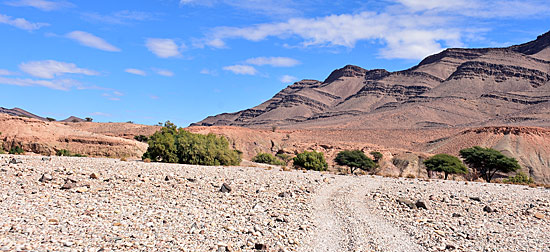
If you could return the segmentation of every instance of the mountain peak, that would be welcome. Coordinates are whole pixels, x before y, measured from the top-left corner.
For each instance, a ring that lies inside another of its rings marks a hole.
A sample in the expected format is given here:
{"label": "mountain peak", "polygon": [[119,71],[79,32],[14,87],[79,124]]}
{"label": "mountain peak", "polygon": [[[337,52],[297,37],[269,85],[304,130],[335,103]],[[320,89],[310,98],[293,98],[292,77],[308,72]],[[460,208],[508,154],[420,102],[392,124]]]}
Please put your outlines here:
{"label": "mountain peak", "polygon": [[367,70],[355,65],[347,65],[342,68],[333,71],[327,78],[324,82],[325,83],[333,82],[334,81],[342,77],[358,77],[365,76]]}

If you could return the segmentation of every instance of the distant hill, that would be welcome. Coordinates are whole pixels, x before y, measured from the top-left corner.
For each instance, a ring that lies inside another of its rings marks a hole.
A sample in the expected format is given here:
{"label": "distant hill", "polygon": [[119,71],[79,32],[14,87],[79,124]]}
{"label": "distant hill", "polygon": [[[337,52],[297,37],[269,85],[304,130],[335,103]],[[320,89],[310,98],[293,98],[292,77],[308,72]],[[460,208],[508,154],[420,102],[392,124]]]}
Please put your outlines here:
{"label": "distant hill", "polygon": [[550,32],[540,35],[536,40],[520,45],[503,48],[463,49],[448,49],[426,58],[416,66],[403,71],[391,72],[381,69],[367,70],[357,66],[349,65],[334,71],[324,81],[312,80],[302,80],[291,85],[279,92],[274,97],[255,107],[233,113],[226,113],[212,116],[192,125],[197,126],[235,126],[265,128],[276,126],[283,128],[343,128],[352,129],[407,128],[476,127],[500,125],[539,126],[550,126]]}
{"label": "distant hill", "polygon": [[38,116],[22,109],[20,108],[15,108],[9,109],[2,107],[0,107],[0,113],[6,114],[14,116],[17,116],[30,118],[37,119],[45,121],[47,121],[47,119],[43,117]]}
{"label": "distant hill", "polygon": [[86,122],[86,120],[78,117],[72,116],[71,116],[66,119],[59,121],[62,122]]}

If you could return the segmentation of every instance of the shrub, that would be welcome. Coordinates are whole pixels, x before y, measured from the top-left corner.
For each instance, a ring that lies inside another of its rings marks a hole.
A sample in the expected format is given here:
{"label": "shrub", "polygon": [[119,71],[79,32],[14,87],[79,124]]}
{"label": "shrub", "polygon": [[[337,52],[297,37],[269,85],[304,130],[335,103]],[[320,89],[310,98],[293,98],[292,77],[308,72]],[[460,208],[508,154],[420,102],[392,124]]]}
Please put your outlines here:
{"label": "shrub", "polygon": [[94,119],[90,117],[86,117],[85,120],[87,122],[92,122],[93,120]]}
{"label": "shrub", "polygon": [[460,154],[464,161],[468,165],[477,172],[489,183],[493,177],[497,172],[501,172],[508,173],[517,170],[521,168],[518,162],[515,158],[505,156],[500,152],[494,149],[490,148],[483,148],[478,146],[474,146],[474,147],[461,150]]}
{"label": "shrub", "polygon": [[5,151],[2,149],[0,149],[0,154],[5,154]]}
{"label": "shrub", "polygon": [[71,153],[69,150],[65,149],[60,149],[62,150],[57,150],[56,153],[57,156],[61,156],[74,157],[86,157],[88,156],[76,153]]}
{"label": "shrub", "polygon": [[24,153],[24,149],[23,151],[22,147],[19,146],[15,146],[13,147],[9,150],[9,154],[22,154]]}
{"label": "shrub", "polygon": [[371,171],[377,166],[375,162],[371,159],[366,156],[362,151],[358,150],[348,151],[350,150],[345,150],[338,153],[334,161],[339,165],[347,166],[350,168],[350,172],[353,174],[355,170],[359,168],[359,169],[367,171]]}
{"label": "shrub", "polygon": [[56,121],[56,119],[49,117],[46,118],[49,122]]}
{"label": "shrub", "polygon": [[269,153],[258,153],[252,160],[252,162],[269,164],[273,165],[277,165],[281,166],[286,164],[285,163]]}
{"label": "shrub", "polygon": [[383,157],[383,154],[377,151],[373,151],[369,153],[373,156],[373,158],[374,162],[378,163]]}
{"label": "shrub", "polygon": [[292,156],[289,155],[284,153],[278,153],[280,154],[276,154],[276,158],[277,157],[284,162],[287,166],[292,159]]}
{"label": "shrub", "polygon": [[147,136],[143,135],[137,135],[133,137],[135,138],[134,139],[140,142],[148,142],[148,138],[149,139]]}
{"label": "shrub", "polygon": [[511,176],[504,180],[503,182],[507,183],[518,184],[533,184],[534,182],[534,180],[523,172],[518,172],[515,176]]}
{"label": "shrub", "polygon": [[313,151],[311,152],[305,151],[301,153],[300,153],[295,157],[293,158],[294,164],[294,165],[302,167],[309,170],[323,171],[327,170],[328,166],[327,162],[325,161],[324,154],[320,152]]}
{"label": "shrub", "polygon": [[219,137],[213,134],[204,135],[192,133],[176,126],[168,121],[162,129],[151,136],[148,141],[149,146],[142,158],[158,162],[179,163],[202,165],[239,165],[241,161],[241,152],[230,149],[228,140],[222,136]]}
{"label": "shrub", "polygon": [[468,171],[466,166],[456,157],[451,155],[445,154],[438,154],[428,159],[423,162],[426,167],[427,171],[444,172],[445,176],[445,180],[447,180],[449,174],[466,174]]}

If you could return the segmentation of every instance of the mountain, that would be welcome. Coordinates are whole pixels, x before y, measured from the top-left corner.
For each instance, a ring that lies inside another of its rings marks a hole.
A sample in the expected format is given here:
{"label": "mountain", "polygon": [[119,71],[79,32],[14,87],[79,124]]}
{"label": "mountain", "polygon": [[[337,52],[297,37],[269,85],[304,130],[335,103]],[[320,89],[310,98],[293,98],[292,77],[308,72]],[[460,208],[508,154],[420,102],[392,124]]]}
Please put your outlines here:
{"label": "mountain", "polygon": [[86,120],[78,117],[72,116],[69,117],[65,119],[60,121],[61,122],[86,122]]}
{"label": "mountain", "polygon": [[269,100],[253,108],[233,113],[225,113],[207,118],[191,126],[220,126],[224,125],[263,128],[274,126],[285,128],[348,128],[352,129],[385,128],[478,127],[494,125],[550,126],[550,31],[540,36],[535,40],[524,44],[503,48],[463,49],[456,48],[448,49],[424,59],[418,65],[403,71],[391,72],[381,69],[367,70],[357,66],[349,65],[334,71],[323,81],[303,80],[295,83],[282,90]]}
{"label": "mountain", "polygon": [[13,116],[17,116],[31,118],[38,119],[43,121],[47,121],[47,119],[36,115],[22,109],[18,108],[9,109],[2,107],[0,107],[0,113],[5,114],[7,114]]}

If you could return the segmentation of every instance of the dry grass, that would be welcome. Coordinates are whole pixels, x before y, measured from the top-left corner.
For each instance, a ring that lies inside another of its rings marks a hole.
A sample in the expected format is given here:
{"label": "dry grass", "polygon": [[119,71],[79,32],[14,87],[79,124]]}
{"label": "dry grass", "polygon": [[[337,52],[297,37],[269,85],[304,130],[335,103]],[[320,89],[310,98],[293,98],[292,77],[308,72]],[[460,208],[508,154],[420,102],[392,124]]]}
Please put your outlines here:
{"label": "dry grass", "polygon": [[147,158],[143,160],[143,162],[148,163],[152,162],[151,161],[151,159]]}

